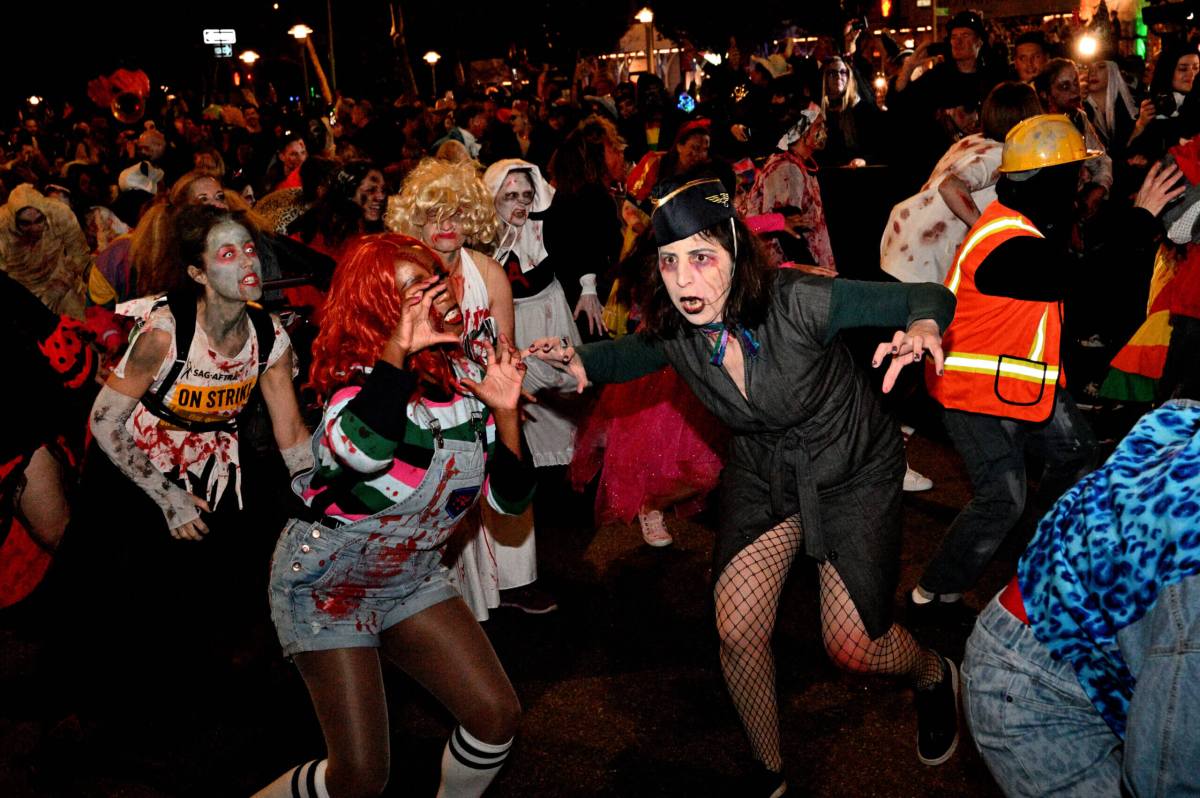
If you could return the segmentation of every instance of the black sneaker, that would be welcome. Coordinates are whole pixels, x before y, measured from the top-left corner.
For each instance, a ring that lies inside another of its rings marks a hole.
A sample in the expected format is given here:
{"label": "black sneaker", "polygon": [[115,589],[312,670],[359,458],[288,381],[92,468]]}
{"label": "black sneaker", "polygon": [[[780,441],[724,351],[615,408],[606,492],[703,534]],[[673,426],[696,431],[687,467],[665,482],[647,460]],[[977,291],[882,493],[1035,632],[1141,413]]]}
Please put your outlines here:
{"label": "black sneaker", "polygon": [[940,595],[926,603],[919,603],[914,600],[911,591],[906,595],[906,618],[908,627],[923,630],[938,629],[950,632],[970,632],[974,625],[977,617],[977,612],[966,604],[961,598],[953,601],[942,601]]}
{"label": "black sneaker", "polygon": [[739,798],[779,798],[787,793],[787,783],[782,773],[770,770],[761,762],[755,761],[748,772],[740,781],[735,795]]}
{"label": "black sneaker", "polygon": [[550,613],[558,609],[558,603],[552,595],[531,584],[524,586],[505,590],[500,592],[500,607],[518,609],[527,614],[538,615]]}
{"label": "black sneaker", "polygon": [[923,764],[933,766],[942,764],[950,758],[956,749],[959,738],[958,717],[958,693],[959,681],[957,668],[953,661],[939,655],[943,662],[943,677],[933,688],[914,691],[918,721],[917,750],[919,759]]}

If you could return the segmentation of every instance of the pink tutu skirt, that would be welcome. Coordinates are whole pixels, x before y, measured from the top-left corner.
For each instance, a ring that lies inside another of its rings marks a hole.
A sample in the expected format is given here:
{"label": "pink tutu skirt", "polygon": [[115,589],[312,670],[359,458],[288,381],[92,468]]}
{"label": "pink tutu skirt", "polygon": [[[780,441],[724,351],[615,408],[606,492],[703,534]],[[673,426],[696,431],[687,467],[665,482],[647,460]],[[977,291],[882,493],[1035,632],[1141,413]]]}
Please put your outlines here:
{"label": "pink tutu skirt", "polygon": [[597,523],[630,522],[643,509],[663,509],[675,504],[677,512],[684,515],[700,510],[704,497],[718,484],[728,432],[701,404],[673,368],[668,367],[633,381],[605,386],[592,414],[579,429],[569,474],[575,490],[582,490],[599,472],[600,478],[596,501]]}

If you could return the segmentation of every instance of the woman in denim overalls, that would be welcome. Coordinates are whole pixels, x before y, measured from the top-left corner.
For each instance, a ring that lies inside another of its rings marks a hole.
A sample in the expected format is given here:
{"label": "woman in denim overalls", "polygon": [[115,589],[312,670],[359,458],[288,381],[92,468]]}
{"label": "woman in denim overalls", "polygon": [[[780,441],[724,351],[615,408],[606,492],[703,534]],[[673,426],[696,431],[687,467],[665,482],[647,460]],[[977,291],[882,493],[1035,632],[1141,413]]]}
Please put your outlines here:
{"label": "woman in denim overalls", "polygon": [[487,371],[466,358],[459,343],[463,316],[441,278],[438,257],[415,239],[393,234],[366,236],[348,250],[335,275],[320,336],[314,346],[312,384],[326,399],[325,415],[312,443],[317,466],[292,483],[311,513],[288,524],[276,549],[271,576],[271,606],[284,653],[293,657],[307,685],[326,739],[328,758],[294,768],[259,794],[265,796],[375,795],[381,793],[389,776],[389,731],[378,648],[441,701],[460,722],[443,753],[440,796],[481,795],[506,758],[520,713],[515,693],[485,635],[447,579],[441,560],[444,542],[481,493],[495,510],[515,515],[528,506],[533,486],[532,466],[521,460],[517,407],[524,366],[502,335],[497,352],[487,345]]}

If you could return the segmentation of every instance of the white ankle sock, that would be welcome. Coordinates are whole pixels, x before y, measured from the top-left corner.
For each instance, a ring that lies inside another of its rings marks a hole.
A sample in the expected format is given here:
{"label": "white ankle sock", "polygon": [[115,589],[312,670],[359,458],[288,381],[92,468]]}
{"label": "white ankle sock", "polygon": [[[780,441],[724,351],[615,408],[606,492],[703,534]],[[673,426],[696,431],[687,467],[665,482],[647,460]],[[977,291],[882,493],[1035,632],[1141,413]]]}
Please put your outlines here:
{"label": "white ankle sock", "polygon": [[502,744],[489,744],[476,739],[460,725],[455,729],[446,745],[442,759],[442,776],[437,798],[475,798],[482,795],[492,781],[507,757],[512,744],[512,739]]}
{"label": "white ankle sock", "polygon": [[330,798],[325,785],[326,759],[312,761],[289,770],[269,785],[258,792],[251,798]]}

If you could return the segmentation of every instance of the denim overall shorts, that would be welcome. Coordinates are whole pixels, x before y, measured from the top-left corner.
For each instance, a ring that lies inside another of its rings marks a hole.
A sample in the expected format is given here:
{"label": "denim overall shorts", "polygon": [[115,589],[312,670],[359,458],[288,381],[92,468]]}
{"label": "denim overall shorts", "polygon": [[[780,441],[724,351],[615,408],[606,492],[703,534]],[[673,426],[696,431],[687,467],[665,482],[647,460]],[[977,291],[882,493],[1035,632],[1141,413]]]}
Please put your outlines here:
{"label": "denim overall shorts", "polygon": [[[402,501],[367,518],[343,524],[330,516],[316,522],[292,518],[284,529],[273,554],[269,592],[272,615],[284,654],[354,647],[379,647],[379,633],[434,605],[459,595],[441,563],[444,545],[459,520],[476,501],[485,478],[484,426],[481,413],[472,413],[476,435],[472,441],[447,440],[431,415],[427,421],[436,441],[432,461],[419,486]],[[292,480],[298,496],[312,477],[312,470]]]}

